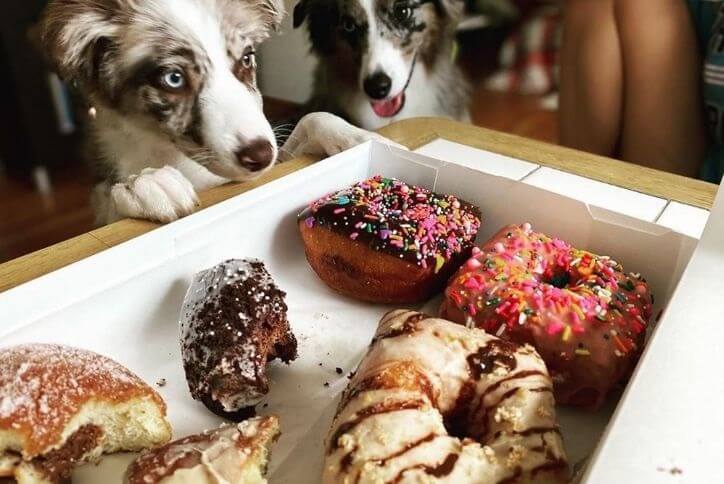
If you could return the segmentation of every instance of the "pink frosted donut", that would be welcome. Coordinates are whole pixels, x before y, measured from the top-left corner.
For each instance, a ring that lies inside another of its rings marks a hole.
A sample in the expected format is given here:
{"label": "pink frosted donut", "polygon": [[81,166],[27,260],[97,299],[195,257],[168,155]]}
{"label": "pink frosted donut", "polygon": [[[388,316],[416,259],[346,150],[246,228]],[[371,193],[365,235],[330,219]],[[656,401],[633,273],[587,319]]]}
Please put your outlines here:
{"label": "pink frosted donut", "polygon": [[543,357],[553,378],[557,402],[596,408],[601,404],[612,387],[630,374],[640,354],[652,310],[653,298],[645,280],[638,274],[624,273],[621,265],[607,256],[601,256],[572,247],[566,242],[532,231],[530,224],[506,226],[479,249],[474,249],[474,254],[450,281],[440,312],[442,317],[459,323],[477,327],[504,339],[533,345]]}

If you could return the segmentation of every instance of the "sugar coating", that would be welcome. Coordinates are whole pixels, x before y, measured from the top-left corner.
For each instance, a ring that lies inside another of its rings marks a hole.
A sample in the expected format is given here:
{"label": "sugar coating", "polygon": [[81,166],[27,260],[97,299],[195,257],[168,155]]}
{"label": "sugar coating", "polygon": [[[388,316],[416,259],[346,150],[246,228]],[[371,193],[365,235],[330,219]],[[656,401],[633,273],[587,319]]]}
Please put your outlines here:
{"label": "sugar coating", "polygon": [[165,408],[160,396],[129,370],[111,359],[90,351],[65,346],[48,344],[27,344],[0,349],[0,430],[14,430],[23,434],[26,440],[23,456],[30,457],[41,454],[48,448],[58,443],[62,430],[86,402],[92,399],[117,402],[144,395],[150,396]]}

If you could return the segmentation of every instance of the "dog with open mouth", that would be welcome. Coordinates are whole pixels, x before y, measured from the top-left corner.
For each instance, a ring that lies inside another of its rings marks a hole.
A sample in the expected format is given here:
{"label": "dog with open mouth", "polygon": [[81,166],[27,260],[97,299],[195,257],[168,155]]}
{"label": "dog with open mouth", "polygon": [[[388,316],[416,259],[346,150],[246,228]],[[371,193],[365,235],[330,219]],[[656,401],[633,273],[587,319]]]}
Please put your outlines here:
{"label": "dog with open mouth", "polygon": [[42,19],[42,42],[50,61],[63,78],[76,84],[96,113],[90,127],[89,154],[100,174],[93,196],[99,225],[129,216],[167,223],[193,212],[198,205],[197,192],[226,183],[253,179],[272,167],[279,157],[288,158],[303,154],[331,155],[373,138],[388,142],[378,135],[360,129],[329,113],[311,113],[301,119],[283,147],[277,148],[275,133],[262,111],[262,98],[256,83],[256,46],[277,29],[284,14],[283,0],[51,0]]}
{"label": "dog with open mouth", "polygon": [[295,29],[306,23],[312,51],[319,60],[315,74],[314,92],[309,104],[310,108],[334,112],[365,129],[375,129],[400,119],[423,116],[439,116],[469,122],[468,102],[470,90],[468,82],[454,62],[455,32],[463,13],[464,3],[460,0],[301,0],[295,8],[293,22]]}

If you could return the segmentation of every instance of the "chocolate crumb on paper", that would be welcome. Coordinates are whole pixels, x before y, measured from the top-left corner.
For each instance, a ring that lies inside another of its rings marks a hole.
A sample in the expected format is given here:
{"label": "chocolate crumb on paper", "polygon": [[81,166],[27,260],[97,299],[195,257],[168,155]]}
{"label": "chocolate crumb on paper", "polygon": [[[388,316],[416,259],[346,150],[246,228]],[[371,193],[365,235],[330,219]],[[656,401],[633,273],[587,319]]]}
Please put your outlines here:
{"label": "chocolate crumb on paper", "polygon": [[156,386],[161,387],[162,387],[166,386],[167,382],[168,381],[164,378],[161,378],[156,382]]}
{"label": "chocolate crumb on paper", "polygon": [[671,475],[678,475],[683,474],[683,470],[681,468],[677,467],[666,468],[664,467],[659,467],[658,466],[657,471],[662,472],[666,472],[670,474]]}

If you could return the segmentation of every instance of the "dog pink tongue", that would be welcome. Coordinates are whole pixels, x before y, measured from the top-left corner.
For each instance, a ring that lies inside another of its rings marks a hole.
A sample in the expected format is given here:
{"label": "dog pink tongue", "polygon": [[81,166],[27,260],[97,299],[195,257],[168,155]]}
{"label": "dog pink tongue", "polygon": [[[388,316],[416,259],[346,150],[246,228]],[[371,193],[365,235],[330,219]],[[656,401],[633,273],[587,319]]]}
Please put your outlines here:
{"label": "dog pink tongue", "polygon": [[401,93],[394,97],[389,99],[378,101],[371,101],[372,108],[377,115],[381,117],[391,117],[397,114],[401,110],[404,99],[404,92]]}

